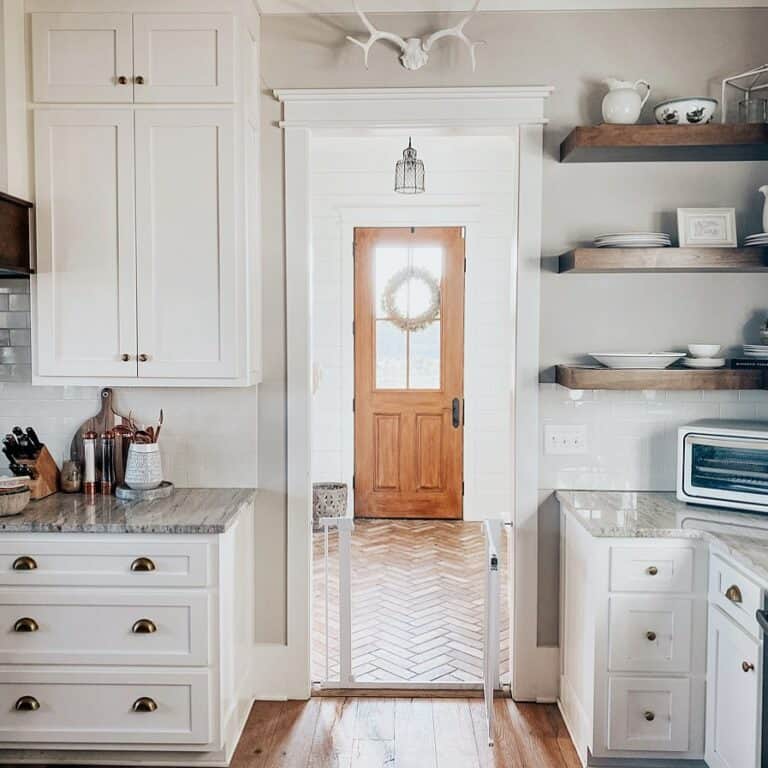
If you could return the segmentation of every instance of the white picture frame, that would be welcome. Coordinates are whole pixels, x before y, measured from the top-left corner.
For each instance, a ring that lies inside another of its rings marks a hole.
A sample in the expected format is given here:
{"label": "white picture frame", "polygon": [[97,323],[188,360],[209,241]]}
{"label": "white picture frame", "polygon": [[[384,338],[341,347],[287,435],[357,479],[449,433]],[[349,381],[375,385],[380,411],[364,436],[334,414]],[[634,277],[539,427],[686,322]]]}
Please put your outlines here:
{"label": "white picture frame", "polygon": [[723,248],[738,247],[735,212],[735,208],[677,208],[679,247],[716,247]]}

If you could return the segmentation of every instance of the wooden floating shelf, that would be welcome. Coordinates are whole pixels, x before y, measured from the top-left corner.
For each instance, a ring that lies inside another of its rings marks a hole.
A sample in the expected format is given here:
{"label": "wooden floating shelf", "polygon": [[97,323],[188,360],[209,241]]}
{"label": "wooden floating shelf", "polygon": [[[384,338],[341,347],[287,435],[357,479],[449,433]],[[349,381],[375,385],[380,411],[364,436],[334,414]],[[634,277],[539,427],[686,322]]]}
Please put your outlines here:
{"label": "wooden floating shelf", "polygon": [[763,370],[723,369],[700,370],[674,367],[660,370],[632,369],[613,369],[598,367],[559,365],[556,368],[556,383],[569,389],[592,390],[757,390],[767,388]]}
{"label": "wooden floating shelf", "polygon": [[562,143],[560,149],[560,162],[652,162],[675,161],[755,161],[768,160],[768,124],[728,124],[712,123],[704,125],[604,125],[574,128]]}
{"label": "wooden floating shelf", "polygon": [[559,272],[592,273],[642,273],[709,272],[734,273],[768,272],[768,248],[761,247],[743,248],[668,248],[578,248],[563,254],[559,258]]}

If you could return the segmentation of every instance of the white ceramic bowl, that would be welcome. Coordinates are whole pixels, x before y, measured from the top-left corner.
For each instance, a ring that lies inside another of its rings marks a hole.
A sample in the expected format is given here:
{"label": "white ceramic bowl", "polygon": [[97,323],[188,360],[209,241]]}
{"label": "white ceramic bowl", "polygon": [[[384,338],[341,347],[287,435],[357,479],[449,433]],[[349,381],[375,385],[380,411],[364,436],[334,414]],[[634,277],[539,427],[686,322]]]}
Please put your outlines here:
{"label": "white ceramic bowl", "polygon": [[661,102],[654,107],[654,115],[657,123],[671,125],[684,125],[705,124],[710,122],[718,105],[717,100],[703,97],[694,97],[692,98],[679,98]]}
{"label": "white ceramic bowl", "polygon": [[663,353],[612,353],[592,352],[588,354],[604,366],[614,369],[662,369],[667,367],[685,356],[684,353],[667,352]]}
{"label": "white ceramic bowl", "polygon": [[711,344],[689,344],[688,348],[690,355],[695,358],[714,358],[721,349],[721,345]]}

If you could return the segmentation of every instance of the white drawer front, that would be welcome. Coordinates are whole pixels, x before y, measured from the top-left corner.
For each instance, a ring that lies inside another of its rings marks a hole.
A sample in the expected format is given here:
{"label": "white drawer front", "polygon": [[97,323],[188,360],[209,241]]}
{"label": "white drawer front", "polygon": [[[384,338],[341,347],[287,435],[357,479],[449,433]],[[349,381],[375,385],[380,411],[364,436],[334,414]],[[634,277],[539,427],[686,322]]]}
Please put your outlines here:
{"label": "white drawer front", "polygon": [[33,533],[24,540],[0,538],[0,586],[74,586],[189,587],[206,586],[212,577],[209,560],[212,556],[210,544],[205,540],[163,541],[161,536],[150,539],[126,535],[118,540],[112,537],[107,541],[97,535],[73,538],[64,534],[55,541],[40,541]]}
{"label": "white drawer front", "polygon": [[209,595],[202,590],[196,593],[143,590],[129,593],[101,590],[61,590],[13,590],[0,597],[0,630],[4,638],[0,648],[0,664],[118,664],[184,666],[208,665],[209,659],[208,627],[209,623]]}
{"label": "white drawer front", "polygon": [[609,667],[611,671],[672,673],[690,671],[692,644],[692,613],[693,601],[689,598],[680,598],[657,596],[613,596],[609,601],[610,626],[609,633]]}
{"label": "white drawer front", "polygon": [[632,547],[612,546],[610,552],[610,591],[645,592],[689,592],[693,591],[694,577],[695,549],[691,547]]}
{"label": "white drawer front", "polygon": [[[140,743],[147,744],[208,743],[211,737],[209,696],[210,686],[207,671],[159,674],[132,671],[99,675],[56,672],[15,671],[11,669],[0,672],[0,740],[7,742],[69,742],[129,744]],[[151,699],[156,707],[154,711],[134,711],[134,703],[143,698]],[[17,711],[17,703],[25,698],[38,706],[35,710]]]}
{"label": "white drawer front", "polygon": [[639,678],[611,677],[609,685],[609,732],[608,745],[611,750],[662,751],[687,751],[689,746],[690,683],[687,679]]}
{"label": "white drawer front", "polygon": [[710,561],[709,595],[711,600],[749,632],[753,635],[759,635],[759,628],[755,619],[755,612],[762,607],[761,590],[757,584],[716,555],[712,555]]}

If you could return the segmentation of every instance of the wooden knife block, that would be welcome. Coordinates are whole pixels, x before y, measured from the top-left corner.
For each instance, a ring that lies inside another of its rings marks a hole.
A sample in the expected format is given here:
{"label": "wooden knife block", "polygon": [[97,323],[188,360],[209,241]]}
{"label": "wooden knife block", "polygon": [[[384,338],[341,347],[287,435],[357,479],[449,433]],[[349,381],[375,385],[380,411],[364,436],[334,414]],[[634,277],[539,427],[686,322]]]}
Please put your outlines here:
{"label": "wooden knife block", "polygon": [[35,500],[44,498],[57,492],[59,486],[60,474],[59,469],[48,450],[44,445],[40,451],[34,459],[18,459],[16,463],[31,468],[33,477],[27,480],[31,493],[31,498]]}

